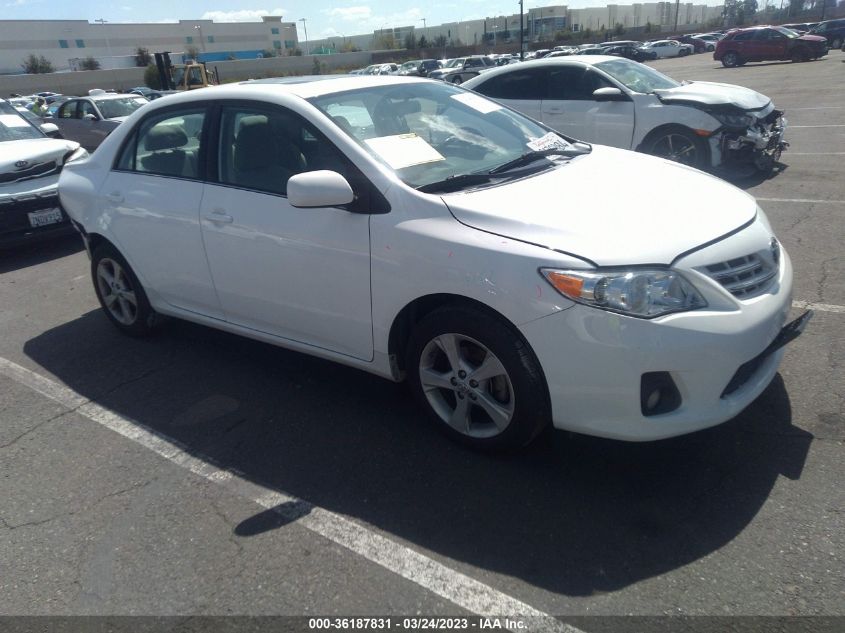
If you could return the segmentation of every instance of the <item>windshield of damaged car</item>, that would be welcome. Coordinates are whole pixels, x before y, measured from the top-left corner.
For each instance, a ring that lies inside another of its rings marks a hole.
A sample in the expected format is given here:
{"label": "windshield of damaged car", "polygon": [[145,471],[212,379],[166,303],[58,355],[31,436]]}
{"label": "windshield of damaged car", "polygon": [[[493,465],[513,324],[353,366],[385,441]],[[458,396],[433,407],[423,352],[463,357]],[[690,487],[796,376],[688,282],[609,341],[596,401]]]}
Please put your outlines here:
{"label": "windshield of damaged car", "polygon": [[[394,170],[407,185],[418,188],[468,174],[484,174],[527,153],[555,148],[567,149],[571,145],[562,137],[527,118],[479,95],[444,83],[434,82],[420,82],[377,86],[311,98],[311,102],[375,158]],[[538,170],[552,168],[555,157],[534,162],[523,168]]]}
{"label": "windshield of damaged car", "polygon": [[620,59],[598,63],[594,66],[603,71],[620,83],[635,92],[649,94],[659,89],[668,89],[678,87],[680,83],[648,66],[624,59]]}
{"label": "windshield of damaged car", "polygon": [[45,137],[43,133],[29,122],[12,106],[6,102],[0,102],[0,142],[18,140],[41,138]]}
{"label": "windshield of damaged car", "polygon": [[780,26],[771,27],[772,30],[782,34],[791,39],[799,38],[799,34],[791,29],[785,28]]}

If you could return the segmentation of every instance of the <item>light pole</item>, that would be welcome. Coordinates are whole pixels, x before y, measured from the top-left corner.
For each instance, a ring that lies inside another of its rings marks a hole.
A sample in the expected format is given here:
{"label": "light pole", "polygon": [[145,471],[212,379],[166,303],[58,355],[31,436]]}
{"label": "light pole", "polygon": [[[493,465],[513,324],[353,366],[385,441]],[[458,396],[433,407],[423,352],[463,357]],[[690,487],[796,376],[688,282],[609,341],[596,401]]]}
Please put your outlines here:
{"label": "light pole", "polygon": [[206,51],[205,40],[203,35],[201,26],[200,25],[196,25],[195,24],[194,29],[198,31],[202,50],[203,53],[207,52]]}
{"label": "light pole", "polygon": [[421,18],[420,21],[422,21],[424,26],[423,37],[425,40],[426,44],[428,44],[426,18]]}
{"label": "light pole", "polygon": [[524,37],[523,14],[523,0],[519,0],[520,12],[520,60],[523,61],[524,59]]}
{"label": "light pole", "polygon": [[299,21],[303,23],[305,38],[306,56],[310,54],[308,43],[307,26],[307,19],[305,18],[301,18],[297,21]]}
{"label": "light pole", "polygon": [[[106,40],[108,55],[110,58],[112,55],[112,53],[110,45],[110,40],[106,32],[105,38]],[[94,22],[99,23],[104,26],[104,24],[108,22],[109,21],[101,18],[99,19],[95,19]]]}

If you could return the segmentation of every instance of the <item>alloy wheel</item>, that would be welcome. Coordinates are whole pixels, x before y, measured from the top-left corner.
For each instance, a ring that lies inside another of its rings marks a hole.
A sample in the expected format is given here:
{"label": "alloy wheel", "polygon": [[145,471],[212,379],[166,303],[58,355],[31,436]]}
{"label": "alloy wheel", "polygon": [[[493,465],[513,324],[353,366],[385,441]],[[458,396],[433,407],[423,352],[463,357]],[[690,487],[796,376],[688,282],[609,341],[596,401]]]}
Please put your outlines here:
{"label": "alloy wheel", "polygon": [[505,431],[513,419],[515,403],[513,384],[504,365],[488,348],[478,341],[465,335],[454,333],[444,333],[430,340],[424,348],[419,361],[419,377],[424,396],[437,415],[455,431],[472,438],[488,438],[496,436]]}
{"label": "alloy wheel", "polygon": [[699,151],[695,143],[687,136],[675,133],[668,133],[656,140],[652,145],[651,154],[676,162],[696,167],[699,163]]}
{"label": "alloy wheel", "polygon": [[110,258],[102,258],[97,265],[96,276],[99,292],[105,307],[116,321],[123,325],[132,325],[138,317],[138,301],[130,280],[126,272],[118,262]]}

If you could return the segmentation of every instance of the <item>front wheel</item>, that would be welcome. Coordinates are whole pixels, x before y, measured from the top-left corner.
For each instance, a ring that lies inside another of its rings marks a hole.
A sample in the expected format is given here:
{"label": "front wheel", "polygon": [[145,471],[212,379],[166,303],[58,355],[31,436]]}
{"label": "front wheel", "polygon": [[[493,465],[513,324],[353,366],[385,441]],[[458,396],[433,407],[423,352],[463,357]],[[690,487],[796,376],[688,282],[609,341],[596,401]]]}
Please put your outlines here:
{"label": "front wheel", "polygon": [[791,58],[792,62],[796,63],[805,62],[809,60],[809,56],[806,50],[801,48],[795,50],[792,54]]}
{"label": "front wheel", "polygon": [[469,308],[441,308],[424,317],[412,334],[406,357],[411,389],[441,430],[454,439],[473,448],[485,450],[515,449],[527,444],[551,421],[545,380],[536,357],[518,333],[506,324],[480,310]]}
{"label": "front wheel", "polygon": [[156,316],[138,279],[122,255],[111,244],[105,243],[95,249],[92,256],[91,271],[97,297],[106,315],[113,324],[124,333],[136,337],[147,335],[152,331]]}
{"label": "front wheel", "polygon": [[741,65],[741,60],[740,56],[736,53],[731,51],[724,54],[722,61],[723,66],[729,68],[735,67]]}
{"label": "front wheel", "polygon": [[832,42],[830,48],[835,49],[841,48],[843,45],[843,41],[842,39],[837,37]]}
{"label": "front wheel", "polygon": [[640,148],[642,152],[700,169],[707,168],[707,151],[705,143],[702,139],[686,128],[678,126],[674,126],[650,133]]}

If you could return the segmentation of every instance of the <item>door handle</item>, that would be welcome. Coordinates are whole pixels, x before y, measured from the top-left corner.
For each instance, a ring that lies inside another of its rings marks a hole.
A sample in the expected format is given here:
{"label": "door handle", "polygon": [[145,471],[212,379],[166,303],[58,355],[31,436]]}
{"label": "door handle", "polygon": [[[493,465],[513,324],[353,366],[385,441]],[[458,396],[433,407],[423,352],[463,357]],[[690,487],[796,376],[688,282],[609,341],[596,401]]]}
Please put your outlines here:
{"label": "door handle", "polygon": [[115,191],[105,195],[105,197],[109,202],[116,203],[121,203],[124,201],[124,197],[122,195],[119,191]]}
{"label": "door handle", "polygon": [[216,224],[230,224],[234,222],[234,218],[221,209],[215,209],[209,214],[205,216],[206,219]]}

